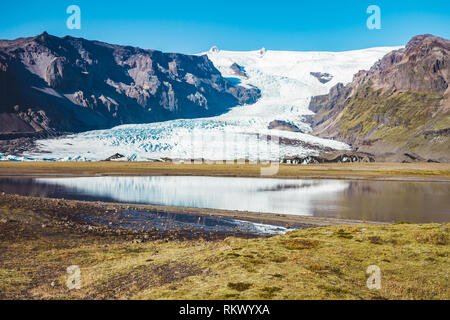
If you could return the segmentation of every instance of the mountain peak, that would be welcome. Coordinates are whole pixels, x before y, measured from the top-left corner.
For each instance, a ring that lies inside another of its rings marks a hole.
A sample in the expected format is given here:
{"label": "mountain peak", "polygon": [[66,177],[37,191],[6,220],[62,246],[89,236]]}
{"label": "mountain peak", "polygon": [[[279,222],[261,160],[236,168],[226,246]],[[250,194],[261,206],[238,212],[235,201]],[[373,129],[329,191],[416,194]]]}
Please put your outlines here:
{"label": "mountain peak", "polygon": [[432,35],[433,34],[426,34],[422,35],[419,35],[412,38],[408,43],[405,48],[407,53],[414,51],[417,51],[424,47],[440,47],[447,50],[450,50],[450,41],[440,37]]}
{"label": "mountain peak", "polygon": [[450,41],[430,34],[426,34],[413,37],[403,49],[393,51],[385,56],[368,71],[360,71],[355,77],[354,82],[359,84],[370,83],[377,89],[383,89],[383,91],[411,90],[423,92],[429,91],[436,92],[443,92],[448,88],[450,81],[449,59],[450,53]]}
{"label": "mountain peak", "polygon": [[43,40],[43,41],[47,40],[52,37],[55,37],[50,35],[45,31],[44,32],[40,34],[35,37],[34,38],[34,39],[39,40]]}

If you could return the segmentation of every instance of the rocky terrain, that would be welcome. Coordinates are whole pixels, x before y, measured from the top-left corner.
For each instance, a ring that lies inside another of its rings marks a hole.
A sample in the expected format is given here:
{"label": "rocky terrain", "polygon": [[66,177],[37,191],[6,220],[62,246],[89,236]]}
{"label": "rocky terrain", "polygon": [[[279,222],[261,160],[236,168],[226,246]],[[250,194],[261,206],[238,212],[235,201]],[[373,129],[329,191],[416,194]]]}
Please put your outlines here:
{"label": "rocky terrain", "polygon": [[352,151],[334,151],[332,152],[323,152],[318,156],[296,157],[289,157],[282,159],[281,163],[290,164],[315,164],[338,163],[371,163],[376,161],[374,155],[368,153]]}
{"label": "rocky terrain", "polygon": [[450,102],[449,98],[450,64],[450,41],[430,35],[422,35],[413,38],[405,48],[389,53],[368,71],[361,71],[354,76],[353,82],[346,86],[338,84],[326,95],[313,97],[309,108],[317,113],[313,119],[314,133],[320,137],[332,138],[349,143],[358,151],[372,153],[377,156],[377,160],[409,162],[414,161],[450,161]]}
{"label": "rocky terrain", "polygon": [[309,73],[316,78],[323,84],[325,84],[331,81],[334,77],[328,73],[314,72]]}
{"label": "rocky terrain", "polygon": [[18,138],[29,138],[36,134],[53,134],[111,128],[116,125],[146,123],[182,118],[207,117],[222,114],[235,105],[254,103],[260,96],[259,90],[255,88],[238,86],[223,78],[206,55],[200,56],[177,54],[109,44],[70,37],[59,38],[45,33],[38,36],[8,41],[0,41],[0,139],[9,141]]}
{"label": "rocky terrain", "polygon": [[304,133],[304,131],[303,131],[295,125],[286,121],[280,120],[274,120],[269,124],[268,129],[273,130],[278,130],[294,132],[299,132]]}

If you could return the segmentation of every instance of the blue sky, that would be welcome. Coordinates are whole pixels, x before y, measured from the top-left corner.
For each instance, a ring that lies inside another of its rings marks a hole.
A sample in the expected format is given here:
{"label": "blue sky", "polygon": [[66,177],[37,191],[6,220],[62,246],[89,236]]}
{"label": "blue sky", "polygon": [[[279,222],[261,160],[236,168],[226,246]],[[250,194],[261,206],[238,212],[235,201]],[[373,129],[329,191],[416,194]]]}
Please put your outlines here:
{"label": "blue sky", "polygon": [[[7,39],[36,35],[44,31],[59,36],[69,35],[119,44],[130,45],[172,52],[195,53],[207,50],[213,45],[225,50],[256,50],[262,47],[275,50],[296,50],[309,51],[314,50],[339,51],[380,46],[404,45],[413,35],[430,33],[450,39],[450,0],[411,0],[407,1],[397,0],[332,0],[273,0],[269,1],[239,0],[187,0],[136,0],[120,1],[108,0],[57,1],[33,0],[31,1],[4,1],[0,13],[0,39]],[[81,8],[82,30],[69,30],[66,26],[67,17],[66,8],[73,3]],[[366,21],[369,16],[366,12],[368,5],[378,5],[381,9],[382,30],[367,30]]]}

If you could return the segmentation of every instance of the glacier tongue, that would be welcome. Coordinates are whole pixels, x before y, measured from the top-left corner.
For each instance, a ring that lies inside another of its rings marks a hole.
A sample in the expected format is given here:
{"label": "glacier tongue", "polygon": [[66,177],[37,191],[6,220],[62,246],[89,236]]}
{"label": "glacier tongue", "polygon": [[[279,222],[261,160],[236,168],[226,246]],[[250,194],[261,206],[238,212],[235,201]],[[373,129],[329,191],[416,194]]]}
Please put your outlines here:
{"label": "glacier tongue", "polygon": [[[246,52],[237,52],[214,50],[205,53],[223,75],[231,81],[239,82],[243,86],[256,86],[262,91],[262,97],[258,102],[252,105],[237,106],[225,114],[213,118],[178,120],[141,125],[125,125],[106,130],[93,131],[67,136],[62,138],[41,140],[37,142],[38,150],[24,154],[27,159],[68,161],[85,160],[103,160],[117,153],[124,155],[123,159],[144,161],[164,158],[185,159],[228,160],[240,159],[259,160],[277,160],[283,157],[317,155],[319,151],[329,149],[344,150],[349,148],[345,143],[319,138],[306,134],[312,130],[302,117],[312,114],[308,107],[311,96],[329,93],[329,89],[339,82],[348,83],[359,70],[368,69],[387,53],[397,48],[385,47],[336,53],[328,52],[288,52],[267,50],[263,56],[260,51]],[[303,133],[267,129],[273,120],[285,121],[299,128]],[[310,74],[312,72],[329,73],[333,78],[330,82],[323,84]],[[281,141],[265,139],[265,135],[274,135]],[[243,70],[237,74],[233,64],[240,66]]]}

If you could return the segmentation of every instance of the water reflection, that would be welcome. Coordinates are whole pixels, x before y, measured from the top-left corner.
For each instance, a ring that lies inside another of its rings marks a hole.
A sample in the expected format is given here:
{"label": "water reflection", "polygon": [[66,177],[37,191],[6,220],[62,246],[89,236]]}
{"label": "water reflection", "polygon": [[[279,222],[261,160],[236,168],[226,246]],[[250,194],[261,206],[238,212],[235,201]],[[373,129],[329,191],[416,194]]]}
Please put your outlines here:
{"label": "water reflection", "polygon": [[190,177],[109,177],[30,179],[0,179],[0,190],[25,195],[81,200],[104,201],[175,206],[220,209],[311,216],[341,218],[390,222],[402,221],[415,222],[450,222],[450,183],[440,182],[403,182],[369,181],[319,180],[293,180],[246,178],[204,177]]}

